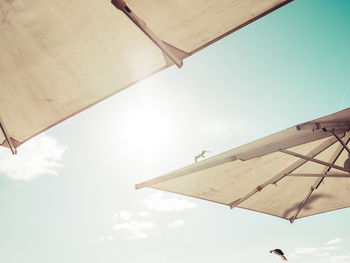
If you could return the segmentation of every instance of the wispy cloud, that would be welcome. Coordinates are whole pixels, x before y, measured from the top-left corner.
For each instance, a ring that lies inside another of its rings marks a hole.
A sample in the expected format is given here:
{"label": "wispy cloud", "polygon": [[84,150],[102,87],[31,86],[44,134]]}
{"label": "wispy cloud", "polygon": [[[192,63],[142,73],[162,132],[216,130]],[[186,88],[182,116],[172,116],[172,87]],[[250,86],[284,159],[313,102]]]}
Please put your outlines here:
{"label": "wispy cloud", "polygon": [[319,262],[324,263],[349,263],[350,261],[350,252],[348,255],[336,256],[335,256],[333,251],[337,251],[342,248],[341,247],[340,245],[336,246],[336,244],[340,244],[344,240],[340,238],[336,238],[326,242],[324,246],[316,247],[300,247],[295,250],[291,255],[293,255],[289,257],[299,258],[298,257],[310,256],[314,257],[315,256],[319,257]]}
{"label": "wispy cloud", "polygon": [[114,214],[112,219],[113,221],[121,219],[123,220],[127,220],[132,219],[130,218],[134,215],[133,214],[129,212],[124,210],[125,211],[122,211],[116,214]]}
{"label": "wispy cloud", "polygon": [[101,236],[96,239],[91,240],[92,243],[100,242],[105,241],[109,241],[113,239],[113,236],[111,235],[107,236]]}
{"label": "wispy cloud", "polygon": [[59,145],[57,141],[54,137],[44,134],[42,134],[30,140],[19,147],[17,155],[11,155],[7,149],[0,147],[0,171],[6,174],[10,178],[16,180],[31,180],[43,175],[57,174],[56,168],[61,167],[60,161],[64,152],[67,150],[67,146]]}
{"label": "wispy cloud", "polygon": [[326,262],[329,263],[349,263],[350,261],[350,256],[348,255],[339,255],[337,256],[332,256],[328,258]]}
{"label": "wispy cloud", "polygon": [[321,248],[323,249],[321,250],[327,250],[328,251],[340,249],[340,246],[325,246]]}
{"label": "wispy cloud", "polygon": [[289,254],[288,258],[298,258],[301,256],[295,253],[290,253],[292,254]]}
{"label": "wispy cloud", "polygon": [[126,232],[127,234],[127,238],[131,239],[135,238],[138,239],[147,238],[147,231],[157,228],[157,226],[154,222],[148,221],[139,221],[133,220],[135,221],[131,221],[119,224],[115,224],[113,228],[113,230],[118,231],[122,230]]}
{"label": "wispy cloud", "polygon": [[137,215],[140,217],[149,217],[150,215],[148,212],[144,211],[140,211],[140,213],[139,211]]}
{"label": "wispy cloud", "polygon": [[[180,227],[184,225],[184,220],[176,220],[166,224],[158,226],[156,223],[147,218],[150,218],[150,213],[147,211],[141,211],[133,213],[126,211],[122,211],[115,214],[112,219],[114,222],[113,230],[122,232],[126,234],[125,237],[129,239],[143,239],[147,238],[149,234],[156,229],[161,229],[165,227],[170,228],[175,228]],[[167,197],[162,193],[155,193],[148,198],[142,201],[149,210],[159,212],[183,211],[183,210],[195,208],[197,205],[185,199],[181,198],[171,197]]]}
{"label": "wispy cloud", "polygon": [[132,213],[131,213],[127,211],[121,211],[119,214],[120,218],[124,220],[128,220],[132,217]]}
{"label": "wispy cloud", "polygon": [[167,224],[168,228],[175,228],[180,227],[184,225],[184,221],[182,220],[177,220],[173,222]]}
{"label": "wispy cloud", "polygon": [[305,247],[303,248],[297,248],[295,252],[295,253],[300,254],[311,254],[317,252],[319,249],[316,247]]}
{"label": "wispy cloud", "polygon": [[316,252],[315,255],[319,257],[325,257],[329,255],[329,252]]}
{"label": "wispy cloud", "polygon": [[160,212],[182,211],[186,209],[192,209],[194,208],[198,205],[185,199],[173,197],[169,198],[165,198],[163,193],[156,193],[154,194],[153,194],[148,198],[144,200],[144,203],[149,210]]}
{"label": "wispy cloud", "polygon": [[344,241],[342,240],[344,239],[338,238],[334,238],[336,239],[333,239],[327,242],[326,245],[333,245],[338,244]]}

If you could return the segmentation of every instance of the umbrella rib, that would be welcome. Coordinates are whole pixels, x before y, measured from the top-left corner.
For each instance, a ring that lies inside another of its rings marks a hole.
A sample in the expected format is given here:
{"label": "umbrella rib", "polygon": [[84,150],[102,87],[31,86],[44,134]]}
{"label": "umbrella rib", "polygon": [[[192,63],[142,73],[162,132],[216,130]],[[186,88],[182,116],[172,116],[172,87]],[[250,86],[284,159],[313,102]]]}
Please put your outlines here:
{"label": "umbrella rib", "polygon": [[319,177],[336,178],[350,178],[350,173],[345,173],[347,174],[341,173],[317,173],[319,174],[313,173],[291,173],[286,176],[299,177]]}
{"label": "umbrella rib", "polygon": [[[319,186],[326,176],[321,177],[323,178],[318,178],[311,187],[309,192],[304,199],[300,204],[296,213],[290,220],[291,223],[293,223],[305,205],[306,203],[310,198],[312,194]],[[341,144],[333,155],[331,159],[332,164],[334,164],[337,160],[345,148],[342,142]],[[331,166],[329,167],[325,167],[323,173],[327,173],[332,167]],[[349,141],[349,134],[347,134],[347,144]],[[336,137],[339,142],[340,138],[336,136]]]}
{"label": "umbrella rib", "polygon": [[147,27],[146,23],[137,16],[127,5],[124,1],[125,0],[111,0],[112,4],[118,9],[122,11],[143,33],[160,49],[164,52],[169,59],[175,63],[178,67],[179,68],[183,65],[183,61],[170,50],[166,45],[151,29]]}
{"label": "umbrella rib", "polygon": [[17,152],[17,149],[16,148],[12,142],[12,136],[11,138],[8,132],[2,119],[0,115],[0,128],[2,132],[4,135],[6,142],[7,140],[8,145],[11,150],[11,151],[14,156]]}
{"label": "umbrella rib", "polygon": [[340,137],[333,131],[330,132],[337,138],[338,142],[339,141],[349,154],[350,154],[350,149],[348,147]]}
{"label": "umbrella rib", "polygon": [[327,167],[329,167],[343,171],[348,172],[349,172],[349,170],[337,165],[335,165],[331,163],[316,159],[312,157],[307,156],[294,152],[285,149],[281,149],[280,152],[287,154],[303,159],[323,165]]}
{"label": "umbrella rib", "polygon": [[[258,192],[259,192],[267,186],[267,185],[276,183],[283,178],[307,162],[308,160],[303,159],[299,159],[293,163],[283,170],[274,176],[273,176],[268,180],[254,189],[243,197],[235,201],[228,204],[229,205],[231,209],[237,206]],[[311,151],[307,154],[313,157],[317,155],[325,150],[332,145],[337,141],[335,137],[331,137],[316,147]]]}

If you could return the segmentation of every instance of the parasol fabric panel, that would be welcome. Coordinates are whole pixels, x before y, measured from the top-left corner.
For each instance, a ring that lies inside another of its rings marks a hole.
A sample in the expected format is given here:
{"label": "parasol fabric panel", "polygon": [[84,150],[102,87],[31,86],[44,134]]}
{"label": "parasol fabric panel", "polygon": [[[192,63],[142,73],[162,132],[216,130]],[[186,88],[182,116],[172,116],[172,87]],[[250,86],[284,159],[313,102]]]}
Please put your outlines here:
{"label": "parasol fabric panel", "polygon": [[[0,2],[0,71],[1,89],[0,105],[1,125],[6,127],[15,147],[48,128],[146,77],[167,67],[172,64],[160,50],[124,13],[117,9],[108,1],[89,0],[63,1],[48,1],[40,0],[28,1],[13,0]],[[186,57],[230,33],[291,1],[289,0],[245,0],[195,1],[181,0],[174,1],[162,0],[131,0],[126,3],[150,29],[181,59]],[[0,144],[7,146],[4,135],[0,133]]]}
{"label": "parasol fabric panel", "polygon": [[350,126],[350,108],[340,112],[309,122],[303,123],[205,160],[143,183],[136,185],[136,188],[149,187],[194,197],[234,207],[238,207],[272,215],[287,219],[293,222],[295,219],[325,212],[350,206],[350,162],[349,158]]}

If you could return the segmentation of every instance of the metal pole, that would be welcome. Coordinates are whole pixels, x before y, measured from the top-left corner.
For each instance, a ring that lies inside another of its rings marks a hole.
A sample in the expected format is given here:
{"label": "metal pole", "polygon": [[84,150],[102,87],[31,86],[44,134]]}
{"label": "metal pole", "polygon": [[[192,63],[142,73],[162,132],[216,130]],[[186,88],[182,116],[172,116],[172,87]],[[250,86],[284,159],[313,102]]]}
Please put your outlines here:
{"label": "metal pole", "polygon": [[321,174],[323,173],[315,174],[305,174],[291,173],[286,176],[301,177],[317,177],[334,178],[350,178],[350,173],[345,173],[347,174],[341,173],[327,173]]}
{"label": "metal pole", "polygon": [[3,121],[2,120],[1,115],[0,117],[0,128],[2,132],[3,133],[6,140],[13,155],[15,155],[17,152],[16,147],[13,145],[11,137],[10,137],[6,128]]}
{"label": "metal pole", "polygon": [[[309,192],[299,206],[297,211],[295,215],[290,219],[290,221],[292,224],[297,217],[306,203],[310,198],[312,194],[319,186],[322,182],[324,180],[325,176],[321,177],[323,178],[318,178],[311,187]],[[344,147],[338,147],[338,148],[331,158],[332,165],[336,162],[339,157],[344,149]],[[331,166],[324,168],[324,173],[327,173],[331,168]],[[347,138],[347,143],[350,141],[348,133],[346,136]]]}
{"label": "metal pole", "polygon": [[[307,162],[308,160],[303,159],[299,159],[293,163],[285,169],[262,184],[258,186],[250,192],[240,199],[237,200],[228,204],[229,205],[231,209],[237,206],[258,192],[259,192],[267,186],[267,185],[276,183],[295,170]],[[337,141],[335,138],[331,137],[308,153],[308,155],[315,156],[323,151],[332,145]]]}
{"label": "metal pole", "polygon": [[347,172],[350,170],[348,170],[343,167],[319,160],[311,157],[300,154],[287,150],[285,150],[281,149],[280,152],[284,153],[300,158],[304,159],[308,161],[314,162],[325,166],[337,169],[343,171]]}
{"label": "metal pole", "polygon": [[338,135],[333,131],[331,131],[331,132],[343,146],[347,151],[350,155],[350,149],[348,147]]}
{"label": "metal pole", "polygon": [[133,12],[132,11],[123,0],[111,0],[112,4],[118,9],[122,11],[150,40],[160,49],[164,52],[164,54],[180,68],[183,64],[182,60],[174,54],[158,36],[154,33],[153,33],[151,29],[147,27],[146,23],[142,20]]}

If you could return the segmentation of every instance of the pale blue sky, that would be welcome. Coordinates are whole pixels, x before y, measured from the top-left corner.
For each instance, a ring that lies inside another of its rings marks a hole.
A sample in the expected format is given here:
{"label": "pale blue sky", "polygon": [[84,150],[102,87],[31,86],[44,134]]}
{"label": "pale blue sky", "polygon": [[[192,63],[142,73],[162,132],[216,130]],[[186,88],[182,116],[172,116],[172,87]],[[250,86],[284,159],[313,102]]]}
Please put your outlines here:
{"label": "pale blue sky", "polygon": [[[253,23],[187,59],[180,70],[172,67],[128,89],[52,128],[43,136],[57,148],[47,171],[33,171],[42,175],[28,180],[14,180],[7,170],[0,168],[0,262],[13,263],[54,263],[97,262],[150,263],[269,262],[278,263],[280,259],[270,254],[269,250],[278,247],[285,251],[291,262],[302,263],[350,263],[350,208],[299,220],[292,224],[282,219],[238,209],[231,210],[227,207],[195,199],[148,189],[135,191],[133,185],[192,163],[194,156],[205,148],[217,154],[253,140],[302,122],[323,116],[350,106],[350,1],[342,0],[296,1]],[[19,157],[25,149],[24,145],[19,148]],[[55,156],[62,156],[62,160],[54,160]],[[54,169],[58,174],[49,174]],[[57,162],[62,166],[53,167]]]}

